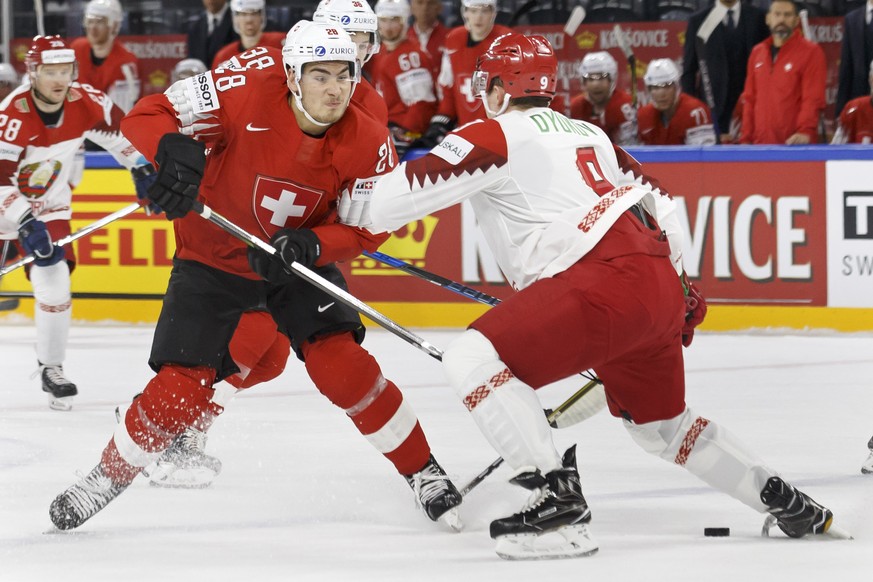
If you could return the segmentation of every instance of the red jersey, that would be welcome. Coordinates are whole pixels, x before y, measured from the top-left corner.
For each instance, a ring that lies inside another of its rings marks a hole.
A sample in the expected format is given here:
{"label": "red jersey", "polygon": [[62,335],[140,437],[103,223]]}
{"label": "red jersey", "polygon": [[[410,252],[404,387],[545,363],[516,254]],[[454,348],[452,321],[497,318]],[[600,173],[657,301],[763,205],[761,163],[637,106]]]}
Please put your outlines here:
{"label": "red jersey", "polygon": [[90,87],[74,83],[70,88],[57,125],[48,127],[38,113],[29,87],[18,87],[0,105],[0,239],[17,239],[19,221],[29,211],[43,221],[69,220],[71,216],[71,193],[70,182],[75,182],[77,152],[84,139],[90,139],[111,153],[116,160],[127,168],[146,164],[140,153],[120,133],[120,122],[124,113],[107,98],[105,94]]}
{"label": "red jersey", "polygon": [[714,145],[717,141],[709,108],[702,101],[685,93],[680,93],[677,108],[673,116],[665,126],[660,112],[650,103],[640,108],[638,112],[639,136],[641,142],[645,145]]}
{"label": "red jersey", "polygon": [[472,74],[475,70],[478,57],[486,51],[497,37],[512,32],[510,28],[500,25],[495,25],[487,37],[473,46],[468,46],[469,34],[463,26],[456,27],[449,32],[446,39],[445,51],[438,80],[439,84],[440,98],[438,113],[456,121],[459,126],[478,119],[486,119],[486,114],[481,100],[472,94],[471,87]]}
{"label": "red jersey", "polygon": [[428,54],[412,41],[405,39],[391,51],[384,44],[380,53],[382,58],[379,70],[373,81],[377,91],[382,95],[388,110],[388,121],[414,133],[422,134],[426,129],[437,108],[432,63]]}
{"label": "red jersey", "polygon": [[863,96],[852,100],[847,103],[839,117],[838,128],[832,142],[836,144],[845,143],[853,143],[868,144],[873,143],[873,98],[869,96]]}
{"label": "red jersey", "polygon": [[[212,68],[217,68],[224,62],[235,56],[240,55],[248,49],[243,47],[241,41],[236,41],[226,45],[219,50],[213,60]],[[255,46],[270,47],[281,49],[284,44],[286,33],[276,32],[263,32],[258,42]]]}
{"label": "red jersey", "polygon": [[[388,172],[396,163],[396,154],[386,129],[352,103],[341,119],[316,138],[302,132],[290,107],[285,73],[281,61],[268,63],[263,58],[268,49],[260,47],[243,54],[240,60],[259,59],[259,69],[221,69],[198,75],[174,85],[164,94],[145,97],[122,122],[123,131],[148,159],[154,159],[160,137],[169,132],[182,132],[204,142],[209,149],[199,199],[249,232],[267,240],[281,228],[313,228],[323,247],[318,266],[358,256],[364,250],[374,250],[388,237],[336,223],[336,203],[341,190],[353,187],[357,178],[366,178]],[[174,222],[178,258],[196,261],[254,281],[260,278],[248,267],[246,245],[193,213]]]}
{"label": "red jersey", "polygon": [[772,36],[753,48],[747,67],[747,75],[743,94],[744,104],[740,143],[749,144],[784,144],[789,137],[796,133],[805,133],[813,143],[817,141],[819,115],[825,105],[826,63],[824,53],[820,46],[807,40],[797,29],[778,51],[775,61],[771,58],[773,45]]}
{"label": "red jersey", "polygon": [[637,143],[637,112],[633,105],[631,96],[623,90],[615,90],[601,113],[595,113],[593,104],[587,99],[584,93],[572,98],[570,105],[570,117],[588,122],[601,128],[606,132],[612,142],[619,145],[632,145]]}
{"label": "red jersey", "polygon": [[94,64],[91,57],[91,47],[86,37],[74,39],[69,46],[74,50],[78,64],[78,82],[92,87],[107,94],[124,112],[129,111],[140,96],[141,84],[138,71],[138,59],[119,42],[115,42],[108,56],[98,65]]}
{"label": "red jersey", "polygon": [[435,78],[438,78],[445,48],[446,40],[449,29],[441,23],[437,22],[434,28],[430,31],[426,33],[420,33],[415,24],[411,25],[407,32],[407,37],[426,52],[430,58],[432,65]]}

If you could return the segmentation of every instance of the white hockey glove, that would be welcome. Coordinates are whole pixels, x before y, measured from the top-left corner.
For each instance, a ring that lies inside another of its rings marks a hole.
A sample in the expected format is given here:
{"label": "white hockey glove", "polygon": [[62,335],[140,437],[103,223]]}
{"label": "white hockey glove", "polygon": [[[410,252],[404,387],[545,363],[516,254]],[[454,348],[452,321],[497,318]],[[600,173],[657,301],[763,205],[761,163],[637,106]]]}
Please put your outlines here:
{"label": "white hockey glove", "polygon": [[372,197],[373,189],[378,177],[357,180],[354,185],[341,193],[337,209],[339,220],[342,224],[355,227],[366,228],[372,226],[372,220],[370,216],[370,202]]}

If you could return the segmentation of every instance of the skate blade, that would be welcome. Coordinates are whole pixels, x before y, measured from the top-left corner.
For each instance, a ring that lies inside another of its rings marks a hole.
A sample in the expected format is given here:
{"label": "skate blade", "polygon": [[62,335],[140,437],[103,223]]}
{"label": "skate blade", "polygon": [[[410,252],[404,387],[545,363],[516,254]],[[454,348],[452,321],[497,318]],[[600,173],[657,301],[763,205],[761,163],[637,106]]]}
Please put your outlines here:
{"label": "skate blade", "polygon": [[57,398],[51,395],[48,395],[49,407],[53,410],[64,411],[68,411],[72,410],[73,398],[75,397],[71,396]]}
{"label": "skate blade", "polygon": [[203,489],[209,487],[212,483],[217,475],[214,471],[203,467],[189,468],[163,467],[159,465],[147,473],[144,469],[143,474],[149,478],[149,485],[156,487],[187,489]]}
{"label": "skate blade", "polygon": [[521,534],[501,536],[497,539],[495,550],[499,557],[508,560],[537,560],[587,557],[595,553],[600,549],[597,543],[592,537],[587,524],[568,525],[553,531],[539,534]]}
{"label": "skate blade", "polygon": [[[846,530],[832,523],[823,534],[808,535],[801,539],[816,539],[825,538],[845,540],[854,540],[854,537]],[[761,533],[762,537],[770,537],[770,530],[776,526],[777,522],[776,518],[772,515],[768,515],[763,525]]]}
{"label": "skate blade", "polygon": [[438,522],[446,524],[449,527],[456,532],[462,532],[464,525],[460,517],[458,508],[455,507],[447,511],[438,518]]}

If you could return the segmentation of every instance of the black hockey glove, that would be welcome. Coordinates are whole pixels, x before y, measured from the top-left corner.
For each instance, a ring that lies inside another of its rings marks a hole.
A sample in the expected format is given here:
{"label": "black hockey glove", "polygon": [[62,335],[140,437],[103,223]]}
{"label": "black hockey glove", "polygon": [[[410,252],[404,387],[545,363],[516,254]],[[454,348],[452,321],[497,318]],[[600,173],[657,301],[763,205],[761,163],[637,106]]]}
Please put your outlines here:
{"label": "black hockey glove", "polygon": [[157,204],[150,200],[148,191],[157,180],[157,174],[154,167],[150,164],[132,168],[131,172],[135,187],[136,195],[142,206],[146,207],[147,213],[152,214],[159,214],[163,211]]}
{"label": "black hockey glove", "polygon": [[430,150],[440,143],[444,138],[447,133],[451,130],[452,126],[451,120],[447,117],[443,115],[436,115],[432,118],[429,126],[422,136],[410,144],[410,149],[418,148],[422,148]]}
{"label": "black hockey glove", "polygon": [[26,252],[34,255],[34,261],[36,265],[44,267],[53,265],[61,261],[65,256],[64,249],[53,244],[45,223],[35,218],[28,213],[19,227],[19,239]]}
{"label": "black hockey glove", "polygon": [[281,229],[270,240],[271,245],[278,251],[272,255],[268,255],[265,251],[250,247],[248,251],[248,261],[253,271],[264,279],[274,283],[283,283],[289,281],[292,276],[286,265],[297,262],[306,267],[312,267],[320,256],[321,251],[320,242],[316,234],[311,229]]}
{"label": "black hockey glove", "polygon": [[197,196],[205,165],[205,149],[204,145],[189,137],[176,133],[167,133],[160,139],[155,160],[159,167],[156,181],[147,191],[149,199],[164,211],[168,220],[173,220],[185,216],[192,208]]}

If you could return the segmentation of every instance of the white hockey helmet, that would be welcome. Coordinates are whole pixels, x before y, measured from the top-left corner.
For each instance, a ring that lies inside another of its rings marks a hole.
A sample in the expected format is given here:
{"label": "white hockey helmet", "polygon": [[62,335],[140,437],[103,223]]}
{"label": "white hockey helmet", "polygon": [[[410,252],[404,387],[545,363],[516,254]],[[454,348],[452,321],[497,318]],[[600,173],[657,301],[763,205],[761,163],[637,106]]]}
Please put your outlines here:
{"label": "white hockey helmet", "polygon": [[379,0],[375,5],[374,11],[377,17],[385,17],[387,18],[398,17],[402,18],[405,23],[409,19],[411,12],[410,6],[408,0]]}
{"label": "white hockey helmet", "polygon": [[173,83],[206,72],[207,68],[203,62],[195,58],[188,58],[178,62],[174,68],[171,75],[171,82]]}
{"label": "white hockey helmet", "polygon": [[[232,13],[249,13],[260,12],[261,18],[261,23],[260,30],[263,31],[265,29],[267,21],[266,10],[266,4],[265,0],[231,0],[230,7]],[[240,30],[234,20],[233,25],[234,31],[238,34],[240,34]]]}
{"label": "white hockey helmet", "polygon": [[313,22],[339,26],[348,33],[363,32],[370,35],[370,43],[363,61],[366,62],[379,51],[379,43],[377,19],[376,15],[366,0],[320,0],[313,15]]}
{"label": "white hockey helmet", "polygon": [[466,8],[477,7],[481,6],[488,7],[490,6],[496,10],[497,4],[497,0],[462,0],[462,8]]}
{"label": "white hockey helmet", "polygon": [[672,59],[663,58],[651,61],[647,68],[644,77],[645,86],[664,86],[675,83],[678,85],[680,77],[679,71]]}
{"label": "white hockey helmet", "polygon": [[579,69],[580,78],[584,79],[592,75],[609,75],[610,81],[610,95],[614,91],[617,83],[618,71],[617,61],[606,51],[600,51],[586,54],[581,63]]}
{"label": "white hockey helmet", "polygon": [[122,9],[119,0],[90,0],[85,7],[84,18],[106,18],[110,24],[121,24],[123,17]]}
{"label": "white hockey helmet", "polygon": [[19,80],[17,73],[11,64],[5,63],[0,63],[0,83],[8,83],[13,85],[17,85]]}

